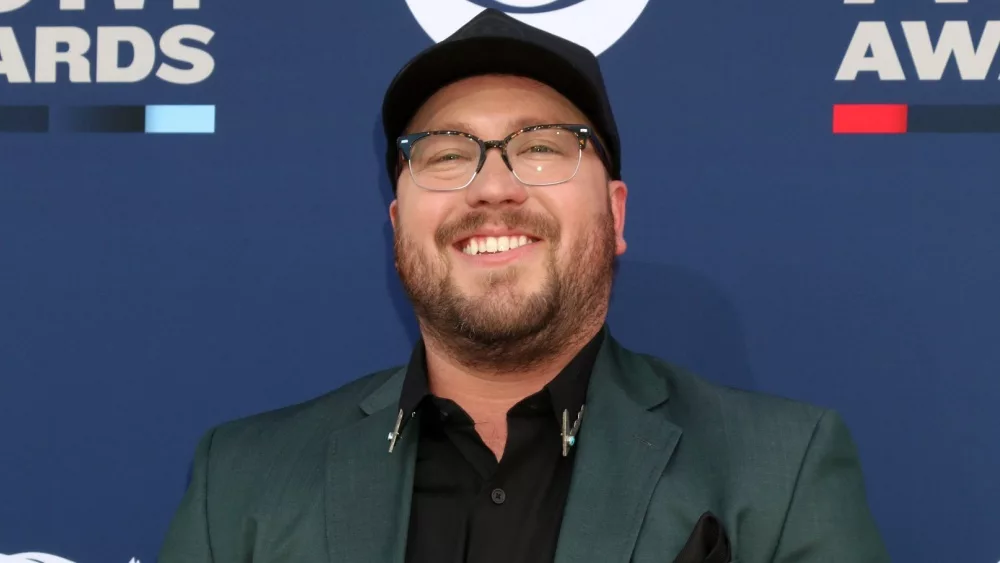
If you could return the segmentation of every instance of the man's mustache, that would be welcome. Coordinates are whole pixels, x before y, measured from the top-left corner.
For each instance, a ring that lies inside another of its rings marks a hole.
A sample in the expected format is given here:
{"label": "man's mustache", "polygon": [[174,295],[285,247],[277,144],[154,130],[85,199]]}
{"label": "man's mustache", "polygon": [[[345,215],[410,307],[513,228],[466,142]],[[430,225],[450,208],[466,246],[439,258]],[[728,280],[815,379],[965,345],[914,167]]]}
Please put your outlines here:
{"label": "man's mustache", "polygon": [[439,247],[444,247],[470,236],[485,225],[501,225],[512,230],[524,231],[537,238],[544,239],[553,243],[558,242],[560,230],[555,221],[544,215],[520,209],[516,210],[490,211],[474,211],[460,218],[442,224],[437,230],[435,236],[435,241]]}

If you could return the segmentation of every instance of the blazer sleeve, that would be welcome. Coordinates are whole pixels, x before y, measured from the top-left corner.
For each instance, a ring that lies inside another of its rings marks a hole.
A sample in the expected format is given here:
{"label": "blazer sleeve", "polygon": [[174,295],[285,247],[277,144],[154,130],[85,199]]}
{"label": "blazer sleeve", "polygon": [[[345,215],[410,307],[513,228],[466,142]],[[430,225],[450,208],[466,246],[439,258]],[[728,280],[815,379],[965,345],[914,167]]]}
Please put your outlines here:
{"label": "blazer sleeve", "polygon": [[208,527],[207,503],[208,495],[208,472],[214,429],[204,435],[197,446],[194,457],[191,481],[170,524],[158,558],[158,563],[214,563]]}
{"label": "blazer sleeve", "polygon": [[803,459],[774,557],[772,563],[890,563],[890,559],[868,504],[860,461],[853,441],[846,425],[835,411],[827,410],[819,419]]}

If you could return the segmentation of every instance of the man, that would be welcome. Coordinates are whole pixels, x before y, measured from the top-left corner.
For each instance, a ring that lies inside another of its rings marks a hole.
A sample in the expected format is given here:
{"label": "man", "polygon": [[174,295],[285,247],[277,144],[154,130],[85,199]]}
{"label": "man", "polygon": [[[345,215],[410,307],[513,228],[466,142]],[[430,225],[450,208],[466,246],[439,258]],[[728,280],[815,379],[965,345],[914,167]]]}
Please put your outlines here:
{"label": "man", "polygon": [[422,335],[407,366],[369,375],[313,401],[222,425],[208,433],[197,448],[192,482],[166,537],[160,563],[249,562],[608,562],[881,563],[889,560],[868,508],[858,460],[848,431],[834,412],[778,398],[719,387],[657,359],[625,350],[605,326],[615,257],[623,253],[627,186],[621,180],[619,137],[596,59],[582,48],[487,9],[452,37],[417,56],[396,76],[383,101],[383,121],[389,145],[386,164],[397,196],[388,208],[395,233],[396,268],[415,309]]}

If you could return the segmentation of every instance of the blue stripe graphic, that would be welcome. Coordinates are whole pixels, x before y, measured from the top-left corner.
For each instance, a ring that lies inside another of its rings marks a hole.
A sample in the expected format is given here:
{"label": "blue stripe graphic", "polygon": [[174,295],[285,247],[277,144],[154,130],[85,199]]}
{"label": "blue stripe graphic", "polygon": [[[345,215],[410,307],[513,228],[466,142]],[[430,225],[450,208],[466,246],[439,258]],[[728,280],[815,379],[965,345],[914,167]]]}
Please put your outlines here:
{"label": "blue stripe graphic", "polygon": [[145,133],[215,133],[215,123],[216,109],[215,105],[147,105],[145,115]]}

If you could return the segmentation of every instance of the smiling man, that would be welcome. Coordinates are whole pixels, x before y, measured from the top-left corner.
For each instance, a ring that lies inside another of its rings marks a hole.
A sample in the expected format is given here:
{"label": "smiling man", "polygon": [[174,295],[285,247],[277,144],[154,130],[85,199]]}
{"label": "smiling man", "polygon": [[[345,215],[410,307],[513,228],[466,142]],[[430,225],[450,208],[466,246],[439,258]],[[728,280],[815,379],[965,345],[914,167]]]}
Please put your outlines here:
{"label": "smiling man", "polygon": [[386,164],[396,195],[388,209],[395,233],[395,263],[422,331],[408,364],[369,375],[310,402],[224,424],[210,431],[198,446],[191,483],[167,535],[160,563],[251,562],[533,562],[883,563],[889,560],[867,505],[861,469],[848,430],[835,412],[780,398],[720,387],[650,356],[633,353],[616,342],[606,324],[615,258],[625,252],[626,185],[622,180],[619,136],[596,58],[580,47],[488,9],[445,41],[421,53],[400,71],[384,96],[383,119],[388,146]]}
{"label": "smiling man", "polygon": [[623,235],[626,187],[620,180],[607,180],[612,164],[585,116],[551,87],[524,77],[488,75],[462,79],[437,91],[414,116],[407,133],[399,141],[403,169],[390,212],[396,235],[396,266],[419,319],[432,391],[461,405],[499,459],[507,442],[507,414],[518,402],[543,388],[589,341],[599,341],[610,296],[613,258],[626,250]]}

